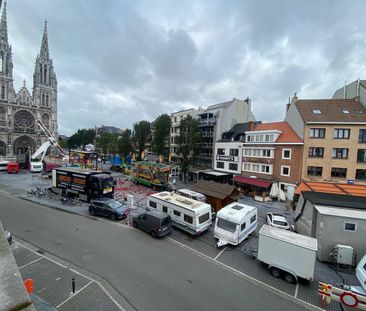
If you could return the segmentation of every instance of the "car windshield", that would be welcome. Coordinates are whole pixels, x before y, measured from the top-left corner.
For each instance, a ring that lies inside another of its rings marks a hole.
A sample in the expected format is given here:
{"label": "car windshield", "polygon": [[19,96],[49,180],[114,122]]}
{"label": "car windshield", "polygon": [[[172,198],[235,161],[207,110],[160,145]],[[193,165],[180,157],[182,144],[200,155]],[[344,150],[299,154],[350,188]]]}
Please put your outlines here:
{"label": "car windshield", "polygon": [[283,221],[275,220],[272,222],[276,225],[281,226],[287,226],[288,225],[286,221]]}
{"label": "car windshield", "polygon": [[230,232],[235,232],[237,224],[234,223],[224,219],[220,218],[218,218],[217,226],[220,228]]}
{"label": "car windshield", "polygon": [[122,207],[124,207],[120,202],[116,201],[111,201],[113,202],[108,203],[109,206],[114,209],[118,209]]}

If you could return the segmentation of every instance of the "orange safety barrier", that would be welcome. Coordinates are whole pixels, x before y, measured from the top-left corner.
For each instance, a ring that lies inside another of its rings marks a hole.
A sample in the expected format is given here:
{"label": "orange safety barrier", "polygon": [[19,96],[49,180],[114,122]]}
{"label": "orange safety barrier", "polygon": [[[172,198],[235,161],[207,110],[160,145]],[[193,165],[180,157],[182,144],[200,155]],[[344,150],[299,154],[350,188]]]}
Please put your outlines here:
{"label": "orange safety barrier", "polygon": [[24,285],[26,289],[28,294],[34,293],[32,292],[34,291],[33,284],[33,280],[31,279],[27,279],[24,281]]}

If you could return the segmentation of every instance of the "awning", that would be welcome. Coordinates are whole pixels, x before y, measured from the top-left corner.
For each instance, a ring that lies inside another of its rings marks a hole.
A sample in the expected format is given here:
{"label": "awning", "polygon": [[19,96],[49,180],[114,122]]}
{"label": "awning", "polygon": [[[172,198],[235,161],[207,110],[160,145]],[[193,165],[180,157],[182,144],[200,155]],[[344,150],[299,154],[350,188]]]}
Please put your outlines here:
{"label": "awning", "polygon": [[241,176],[234,176],[232,180],[235,182],[241,183],[243,184],[247,184],[263,188],[268,188],[271,186],[273,182],[271,181],[256,178],[252,178]]}

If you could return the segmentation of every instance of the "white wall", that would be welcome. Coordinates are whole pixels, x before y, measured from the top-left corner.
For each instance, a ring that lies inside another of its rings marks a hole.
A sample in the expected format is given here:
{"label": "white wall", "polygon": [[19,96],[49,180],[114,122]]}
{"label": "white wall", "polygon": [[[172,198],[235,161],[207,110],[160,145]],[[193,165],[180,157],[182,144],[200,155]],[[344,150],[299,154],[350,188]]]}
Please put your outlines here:
{"label": "white wall", "polygon": [[[214,155],[214,167],[213,165],[214,170],[223,172],[228,173],[241,175],[242,158],[242,152],[243,144],[239,142],[216,142],[215,146]],[[230,149],[237,149],[238,151],[238,156],[230,156]],[[230,163],[235,164],[237,165],[237,169],[233,170],[229,169]],[[225,155],[218,155],[218,149],[222,149],[221,148],[225,150]],[[224,164],[224,168],[218,168],[217,166],[217,162],[225,163]],[[220,158],[221,156],[221,159],[217,159]],[[231,160],[228,159],[231,158]]]}

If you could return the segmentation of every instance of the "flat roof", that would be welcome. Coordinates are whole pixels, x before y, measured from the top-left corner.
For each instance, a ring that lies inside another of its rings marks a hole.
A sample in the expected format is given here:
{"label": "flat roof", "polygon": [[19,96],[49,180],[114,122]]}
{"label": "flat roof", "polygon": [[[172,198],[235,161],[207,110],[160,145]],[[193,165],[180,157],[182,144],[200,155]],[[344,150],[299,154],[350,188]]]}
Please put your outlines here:
{"label": "flat roof", "polygon": [[71,172],[75,173],[86,174],[90,175],[88,174],[104,173],[101,171],[86,169],[82,169],[74,167],[56,167],[58,168],[54,168],[54,170],[63,171]]}
{"label": "flat roof", "polygon": [[169,192],[165,191],[161,192],[150,195],[150,197],[153,197],[164,201],[170,203],[175,204],[184,208],[189,209],[198,209],[204,207],[210,206],[209,204],[192,199],[179,195],[173,192]]}
{"label": "flat roof", "polygon": [[201,173],[206,174],[207,174],[215,176],[226,176],[231,174],[227,173],[226,173],[214,171],[206,171]]}
{"label": "flat roof", "polygon": [[236,202],[234,202],[224,207],[217,212],[217,217],[221,218],[228,219],[237,223],[244,217],[251,212],[257,209],[255,206],[252,206]]}
{"label": "flat roof", "polygon": [[366,211],[364,210],[357,210],[353,209],[341,208],[329,206],[315,205],[314,207],[320,214],[325,215],[331,216],[342,217],[352,218],[366,220]]}
{"label": "flat roof", "polygon": [[303,181],[296,189],[294,193],[300,195],[302,191],[311,191],[327,193],[342,194],[346,194],[358,196],[366,196],[366,185],[355,184],[335,183],[323,182]]}
{"label": "flat roof", "polygon": [[310,191],[305,191],[301,193],[306,201],[307,200],[311,202],[315,205],[333,206],[345,208],[361,209],[366,210],[366,201],[365,197],[361,196],[350,195],[342,194],[326,193]]}
{"label": "flat roof", "polygon": [[270,237],[295,245],[317,251],[317,240],[313,238],[303,235],[286,230],[281,229],[267,225],[263,225],[259,233],[260,234]]}

